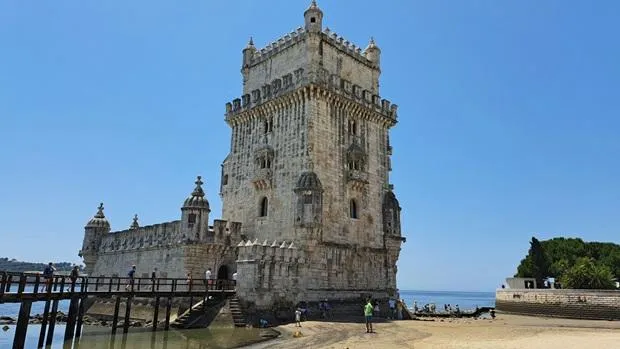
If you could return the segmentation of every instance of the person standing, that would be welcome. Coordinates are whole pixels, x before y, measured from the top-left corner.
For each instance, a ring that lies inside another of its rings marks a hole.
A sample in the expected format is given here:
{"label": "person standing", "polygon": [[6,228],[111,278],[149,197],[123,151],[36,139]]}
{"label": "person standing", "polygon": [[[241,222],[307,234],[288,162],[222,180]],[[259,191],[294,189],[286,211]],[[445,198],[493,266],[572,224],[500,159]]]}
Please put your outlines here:
{"label": "person standing", "polygon": [[367,302],[364,308],[364,311],[366,326],[367,333],[371,333],[373,332],[372,319],[374,308],[372,302],[370,298],[368,298]]}
{"label": "person standing", "polygon": [[298,307],[295,312],[295,315],[296,327],[301,327],[301,313],[302,313],[300,308]]}
{"label": "person standing", "polygon": [[394,319],[396,316],[396,303],[394,299],[390,297],[388,301],[389,309],[388,319]]}
{"label": "person standing", "polygon": [[208,289],[211,284],[211,270],[209,267],[205,273],[205,281],[207,288]]}
{"label": "person standing", "polygon": [[237,277],[238,275],[236,271],[232,274],[233,287],[234,286],[236,290],[237,281]]}

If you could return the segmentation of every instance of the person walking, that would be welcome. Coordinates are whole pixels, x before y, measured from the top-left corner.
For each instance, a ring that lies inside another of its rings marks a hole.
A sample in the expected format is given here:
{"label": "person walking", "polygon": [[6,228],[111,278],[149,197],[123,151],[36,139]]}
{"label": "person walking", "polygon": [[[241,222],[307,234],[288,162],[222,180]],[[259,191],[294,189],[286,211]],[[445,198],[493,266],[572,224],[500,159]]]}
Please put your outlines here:
{"label": "person walking", "polygon": [[75,284],[79,276],[79,270],[77,265],[75,265],[71,271],[70,275],[71,285],[69,290],[72,292],[74,292],[75,288]]}
{"label": "person walking", "polygon": [[374,308],[372,302],[370,298],[368,298],[367,302],[364,308],[364,310],[365,320],[367,333],[371,333],[373,332],[372,319]]}
{"label": "person walking", "polygon": [[157,270],[157,268],[154,268],[151,274],[151,290],[155,291],[155,286],[157,275],[156,276]]}
{"label": "person walking", "polygon": [[136,265],[133,265],[127,275],[128,277],[128,282],[125,289],[129,291],[131,287],[131,291],[133,291],[134,279],[136,271]]}
{"label": "person walking", "polygon": [[54,267],[52,262],[49,262],[43,272],[43,276],[45,280],[45,284],[42,286],[41,290],[51,291],[51,288],[53,280],[53,274],[56,270],[56,268]]}

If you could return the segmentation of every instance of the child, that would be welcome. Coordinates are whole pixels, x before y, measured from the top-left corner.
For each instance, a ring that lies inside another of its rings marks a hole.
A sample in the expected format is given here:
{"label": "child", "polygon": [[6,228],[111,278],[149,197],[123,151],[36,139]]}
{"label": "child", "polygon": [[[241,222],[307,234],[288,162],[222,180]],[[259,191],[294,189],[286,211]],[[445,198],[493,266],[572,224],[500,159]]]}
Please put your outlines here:
{"label": "child", "polygon": [[297,308],[295,312],[295,315],[296,327],[301,327],[301,309],[299,308]]}

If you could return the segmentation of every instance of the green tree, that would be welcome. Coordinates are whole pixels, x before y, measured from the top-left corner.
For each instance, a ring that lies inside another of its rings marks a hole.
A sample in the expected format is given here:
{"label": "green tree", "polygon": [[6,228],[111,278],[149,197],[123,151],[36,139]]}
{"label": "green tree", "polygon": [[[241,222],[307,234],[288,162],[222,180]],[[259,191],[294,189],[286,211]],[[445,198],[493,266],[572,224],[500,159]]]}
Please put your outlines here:
{"label": "green tree", "polygon": [[567,270],[561,279],[562,284],[567,288],[578,289],[614,289],[615,287],[613,280],[614,276],[607,266],[595,263],[593,259],[589,257],[582,257],[577,260],[574,266]]}

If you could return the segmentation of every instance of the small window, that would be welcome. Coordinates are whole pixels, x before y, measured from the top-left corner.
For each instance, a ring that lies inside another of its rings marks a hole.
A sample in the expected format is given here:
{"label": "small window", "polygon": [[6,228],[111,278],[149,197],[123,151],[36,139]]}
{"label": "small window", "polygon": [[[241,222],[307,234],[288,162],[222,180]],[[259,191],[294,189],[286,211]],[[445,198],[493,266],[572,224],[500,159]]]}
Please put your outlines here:
{"label": "small window", "polygon": [[260,202],[259,215],[259,217],[266,217],[268,213],[268,201],[267,197],[263,197]]}
{"label": "small window", "polygon": [[227,185],[228,183],[228,174],[226,174],[223,176],[222,183],[223,185]]}
{"label": "small window", "polygon": [[188,223],[190,224],[194,224],[196,221],[196,214],[192,213],[191,212],[188,216]]}
{"label": "small window", "polygon": [[316,18],[315,17],[311,17],[310,21],[311,23],[315,23],[316,22]]}
{"label": "small window", "polygon": [[351,199],[350,202],[350,218],[357,219],[358,217],[358,210],[356,201],[353,199]]}

